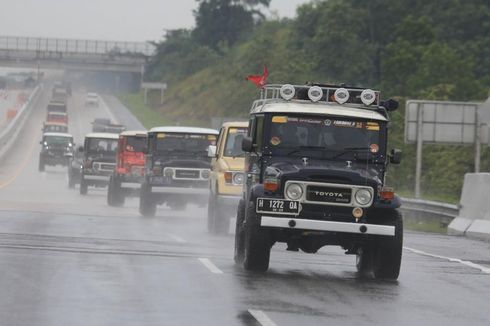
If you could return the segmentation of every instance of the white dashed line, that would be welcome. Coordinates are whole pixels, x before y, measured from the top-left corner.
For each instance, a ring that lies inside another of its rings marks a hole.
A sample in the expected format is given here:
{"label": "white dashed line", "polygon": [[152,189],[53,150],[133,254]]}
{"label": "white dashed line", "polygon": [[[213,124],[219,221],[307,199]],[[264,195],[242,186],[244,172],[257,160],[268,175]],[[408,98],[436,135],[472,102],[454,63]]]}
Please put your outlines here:
{"label": "white dashed line", "polygon": [[209,270],[213,273],[216,274],[223,274],[223,272],[207,258],[199,258],[198,260]]}
{"label": "white dashed line", "polygon": [[490,268],[485,267],[481,265],[468,261],[462,260],[460,259],[443,256],[429,253],[419,250],[407,247],[404,247],[404,249],[417,254],[449,261],[452,262],[456,262],[464,265],[470,267],[477,269],[484,273],[489,274],[490,274]]}
{"label": "white dashed line", "polygon": [[259,310],[255,310],[249,309],[248,312],[263,326],[277,326],[263,311]]}

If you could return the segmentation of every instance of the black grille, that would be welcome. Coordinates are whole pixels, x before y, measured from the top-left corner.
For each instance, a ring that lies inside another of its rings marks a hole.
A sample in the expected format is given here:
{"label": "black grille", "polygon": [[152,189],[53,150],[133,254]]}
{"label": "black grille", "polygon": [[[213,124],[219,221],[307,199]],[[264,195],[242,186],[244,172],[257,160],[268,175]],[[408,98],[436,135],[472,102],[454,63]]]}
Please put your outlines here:
{"label": "black grille", "polygon": [[200,173],[198,170],[176,170],[175,174],[176,178],[195,179],[199,179]]}
{"label": "black grille", "polygon": [[350,189],[334,187],[320,186],[307,186],[306,197],[307,201],[320,202],[346,204],[350,203],[351,201],[352,190]]}

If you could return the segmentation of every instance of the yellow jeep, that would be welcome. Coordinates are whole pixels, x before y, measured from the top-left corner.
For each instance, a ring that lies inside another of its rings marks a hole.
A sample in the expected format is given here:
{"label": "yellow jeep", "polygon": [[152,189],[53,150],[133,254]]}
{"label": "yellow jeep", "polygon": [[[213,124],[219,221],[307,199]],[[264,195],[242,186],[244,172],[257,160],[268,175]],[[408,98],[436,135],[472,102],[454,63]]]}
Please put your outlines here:
{"label": "yellow jeep", "polygon": [[244,178],[243,172],[245,163],[242,148],[242,140],[247,134],[248,122],[228,122],[223,124],[219,134],[218,141],[216,146],[209,146],[208,154],[212,159],[211,165],[210,192],[208,207],[208,232],[215,234],[225,234],[229,231],[230,217],[235,214],[238,202],[241,197]]}

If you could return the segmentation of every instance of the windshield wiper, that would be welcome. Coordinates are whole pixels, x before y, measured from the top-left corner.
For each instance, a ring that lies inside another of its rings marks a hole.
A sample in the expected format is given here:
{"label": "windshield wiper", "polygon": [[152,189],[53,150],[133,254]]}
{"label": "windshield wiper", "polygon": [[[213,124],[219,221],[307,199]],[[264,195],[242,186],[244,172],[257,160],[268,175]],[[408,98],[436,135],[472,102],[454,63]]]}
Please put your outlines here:
{"label": "windshield wiper", "polygon": [[324,150],[328,149],[326,147],[318,146],[307,146],[303,145],[296,148],[292,151],[288,153],[287,152],[287,156],[297,153],[303,150],[315,150],[319,149]]}
{"label": "windshield wiper", "polygon": [[354,152],[365,151],[369,151],[369,153],[371,153],[369,147],[348,147],[350,148],[345,148],[338,154],[331,158],[334,159],[338,158],[348,153]]}

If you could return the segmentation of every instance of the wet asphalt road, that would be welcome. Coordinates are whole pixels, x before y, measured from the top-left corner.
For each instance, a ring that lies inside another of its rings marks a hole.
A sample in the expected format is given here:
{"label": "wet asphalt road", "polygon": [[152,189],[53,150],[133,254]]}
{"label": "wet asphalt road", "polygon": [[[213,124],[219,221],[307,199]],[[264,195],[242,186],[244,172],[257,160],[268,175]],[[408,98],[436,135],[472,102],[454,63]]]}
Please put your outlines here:
{"label": "wet asphalt road", "polygon": [[[490,325],[490,243],[437,235],[406,232],[401,275],[398,282],[385,282],[362,278],[355,272],[354,257],[344,255],[339,248],[325,248],[315,255],[285,252],[283,245],[276,245],[272,253],[270,272],[263,274],[247,273],[232,263],[233,235],[217,237],[207,234],[205,228],[205,208],[189,207],[187,211],[175,213],[163,207],[155,218],[139,217],[136,198],[129,200],[123,209],[106,206],[105,189],[91,190],[86,198],[67,188],[65,170],[60,167],[47,167],[45,174],[37,171],[40,131],[47,100],[45,95],[17,142],[16,148],[0,164],[0,325],[360,325]],[[112,116],[129,124],[129,128],[141,129],[113,97],[105,98],[112,108],[84,108],[82,94],[75,94],[70,100],[70,129],[79,144],[91,127],[90,122],[96,117]]]}

